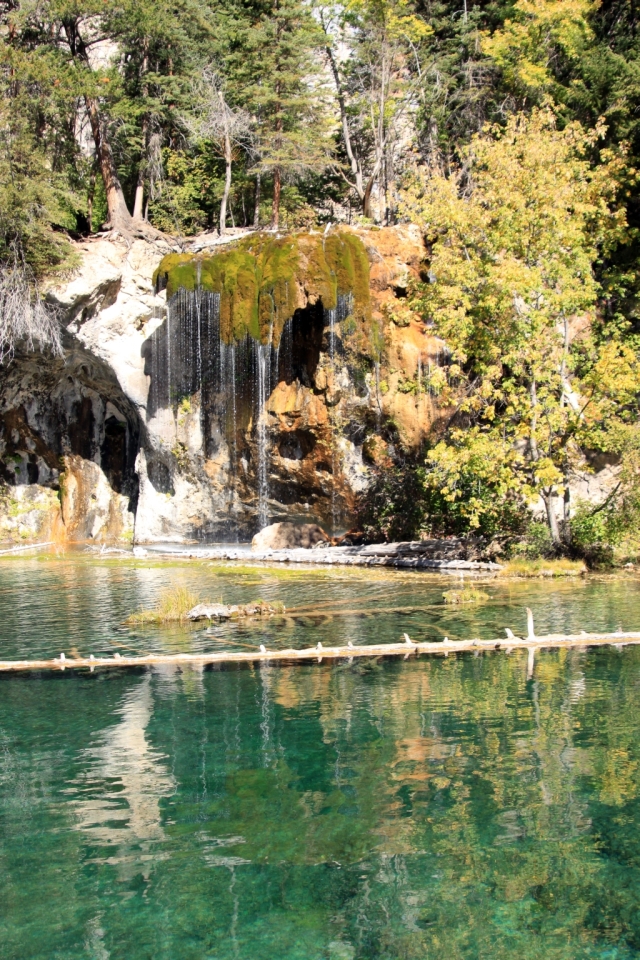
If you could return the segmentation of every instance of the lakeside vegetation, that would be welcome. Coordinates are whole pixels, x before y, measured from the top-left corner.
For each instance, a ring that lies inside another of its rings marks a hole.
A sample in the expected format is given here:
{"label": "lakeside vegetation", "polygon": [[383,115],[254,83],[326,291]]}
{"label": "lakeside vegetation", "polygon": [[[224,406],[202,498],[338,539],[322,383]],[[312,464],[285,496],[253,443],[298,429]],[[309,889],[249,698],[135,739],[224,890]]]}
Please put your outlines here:
{"label": "lakeside vegetation", "polygon": [[468,587],[455,590],[451,590],[443,592],[443,599],[445,604],[453,605],[470,603],[480,603],[490,599],[489,595],[483,591],[472,587]]}
{"label": "lakeside vegetation", "polygon": [[156,625],[164,623],[176,623],[186,621],[187,614],[198,602],[198,597],[188,587],[178,586],[166,589],[161,594],[158,602],[154,609],[142,609],[130,615],[124,622],[128,625]]}

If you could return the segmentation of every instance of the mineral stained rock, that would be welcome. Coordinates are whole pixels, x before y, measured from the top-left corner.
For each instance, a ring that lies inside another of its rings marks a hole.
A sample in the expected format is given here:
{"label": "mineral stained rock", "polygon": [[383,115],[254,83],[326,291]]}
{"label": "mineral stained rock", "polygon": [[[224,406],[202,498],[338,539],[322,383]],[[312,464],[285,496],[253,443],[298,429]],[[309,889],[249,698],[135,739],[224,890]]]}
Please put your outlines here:
{"label": "mineral stained rock", "polygon": [[77,245],[82,263],[73,279],[47,292],[64,324],[65,356],[58,361],[42,354],[19,354],[0,376],[0,541],[67,540],[158,542],[249,540],[262,526],[279,521],[318,523],[333,534],[352,525],[355,499],[369,482],[372,468],[386,457],[385,426],[390,417],[402,443],[420,443],[433,420],[433,400],[420,376],[443,355],[443,345],[421,321],[399,316],[411,278],[417,278],[425,250],[419,230],[405,225],[377,230],[343,227],[276,238],[257,234],[220,244],[205,236],[192,240],[183,253],[167,258],[172,248],[138,239],[129,245],[110,237],[96,237]]}
{"label": "mineral stained rock", "polygon": [[[179,255],[166,243],[98,236],[76,245],[82,262],[75,276],[46,294],[57,307],[64,327],[64,357],[22,351],[0,370],[0,545],[39,541],[248,542],[257,531],[276,522],[318,524],[334,537],[355,523],[355,503],[377,470],[384,470],[399,448],[416,453],[434,428],[449,415],[439,402],[437,386],[452,358],[431,324],[412,311],[410,292],[427,252],[418,227],[404,224],[380,229],[341,226],[278,237],[256,233],[222,243],[207,235],[192,239]],[[571,496],[599,503],[616,482],[615,465],[584,476]]]}

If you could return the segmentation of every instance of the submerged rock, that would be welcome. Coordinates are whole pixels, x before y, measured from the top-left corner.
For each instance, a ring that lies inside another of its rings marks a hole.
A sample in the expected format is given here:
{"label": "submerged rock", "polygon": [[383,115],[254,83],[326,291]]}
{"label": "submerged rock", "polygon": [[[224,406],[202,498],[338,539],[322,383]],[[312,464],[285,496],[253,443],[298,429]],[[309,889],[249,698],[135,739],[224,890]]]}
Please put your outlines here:
{"label": "submerged rock", "polygon": [[190,610],[186,615],[187,619],[192,621],[207,620],[225,620],[261,616],[269,616],[285,612],[285,607],[282,603],[270,604],[259,601],[258,602],[244,605],[199,604]]}
{"label": "submerged rock", "polygon": [[326,533],[319,525],[311,523],[307,524],[296,524],[289,522],[279,522],[268,526],[255,535],[252,541],[252,549],[258,551],[270,550],[309,549],[322,542],[328,543],[330,539]]}

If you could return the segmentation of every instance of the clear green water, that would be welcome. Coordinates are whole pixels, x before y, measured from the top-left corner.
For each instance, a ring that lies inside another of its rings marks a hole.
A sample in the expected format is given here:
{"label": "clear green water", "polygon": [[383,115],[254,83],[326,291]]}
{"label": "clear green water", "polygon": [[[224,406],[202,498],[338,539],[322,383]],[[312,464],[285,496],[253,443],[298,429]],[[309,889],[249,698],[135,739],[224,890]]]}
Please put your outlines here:
{"label": "clear green water", "polygon": [[[4,959],[310,960],[351,958],[625,960],[640,953],[640,648],[607,649],[543,653],[537,658],[533,681],[526,680],[526,655],[516,653],[372,663],[227,670],[41,674],[0,678],[0,956]],[[0,650],[3,657],[122,649],[195,649],[214,646],[392,640],[405,630],[417,637],[496,636],[505,624],[522,629],[524,604],[532,606],[539,629],[639,627],[640,583],[637,579],[594,579],[576,584],[489,584],[492,600],[482,608],[448,611],[438,601],[451,580],[386,572],[224,571],[211,567],[121,565],[63,558],[49,561],[13,561],[0,564]],[[295,616],[266,624],[222,627],[212,636],[200,629],[131,631],[120,623],[133,608],[151,604],[164,585],[186,582],[205,599],[283,599]]]}

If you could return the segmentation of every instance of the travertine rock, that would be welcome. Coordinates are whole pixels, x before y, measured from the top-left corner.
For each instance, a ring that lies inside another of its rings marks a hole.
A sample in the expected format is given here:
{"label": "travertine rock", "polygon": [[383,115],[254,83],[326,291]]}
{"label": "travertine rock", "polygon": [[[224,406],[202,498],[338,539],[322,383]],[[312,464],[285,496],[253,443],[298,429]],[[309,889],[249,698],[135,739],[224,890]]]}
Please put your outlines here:
{"label": "travertine rock", "polygon": [[[247,399],[239,397],[231,428],[215,388],[222,368],[205,371],[210,395],[205,403],[199,390],[182,390],[185,379],[172,349],[165,292],[154,293],[152,275],[169,246],[137,239],[132,244],[102,236],[77,245],[83,263],[71,281],[50,290],[47,296],[62,309],[65,326],[65,358],[53,360],[44,354],[20,354],[0,375],[0,542],[59,539],[130,539],[133,525],[136,542],[249,539],[258,526],[260,435],[269,452],[262,478],[262,504],[272,521],[320,523],[333,533],[351,526],[356,495],[368,486],[372,469],[384,467],[395,443],[414,450],[424,441],[441,412],[430,377],[448,357],[446,345],[409,309],[406,295],[411,279],[418,276],[425,249],[418,228],[404,225],[379,229],[349,228],[363,241],[369,259],[372,320],[376,325],[379,354],[358,355],[358,333],[349,332],[349,321],[334,318],[333,337],[316,294],[300,287],[290,346],[293,369],[280,365],[269,384],[260,425]],[[615,481],[616,467],[606,465],[602,471],[576,477],[576,493],[592,500],[602,499]],[[202,327],[181,331],[182,364],[202,362]],[[163,399],[154,380],[161,365],[172,366],[174,382]],[[202,236],[191,241],[191,251],[223,244]]]}

